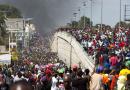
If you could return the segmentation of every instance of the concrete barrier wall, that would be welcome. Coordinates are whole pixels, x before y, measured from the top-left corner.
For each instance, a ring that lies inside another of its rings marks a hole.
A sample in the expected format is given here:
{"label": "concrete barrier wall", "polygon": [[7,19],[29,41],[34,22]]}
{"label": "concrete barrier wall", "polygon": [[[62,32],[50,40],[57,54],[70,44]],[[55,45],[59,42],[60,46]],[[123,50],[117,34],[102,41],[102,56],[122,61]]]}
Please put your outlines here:
{"label": "concrete barrier wall", "polygon": [[58,54],[58,58],[59,56],[60,60],[63,60],[69,67],[71,62],[71,64],[80,64],[82,68],[86,68],[90,69],[91,73],[93,71],[94,67],[94,60],[91,59],[93,58],[90,58],[84,50],[83,48],[79,43],[73,36],[66,32],[59,32],[55,33],[52,43],[52,44],[51,48],[52,52],[57,52]]}

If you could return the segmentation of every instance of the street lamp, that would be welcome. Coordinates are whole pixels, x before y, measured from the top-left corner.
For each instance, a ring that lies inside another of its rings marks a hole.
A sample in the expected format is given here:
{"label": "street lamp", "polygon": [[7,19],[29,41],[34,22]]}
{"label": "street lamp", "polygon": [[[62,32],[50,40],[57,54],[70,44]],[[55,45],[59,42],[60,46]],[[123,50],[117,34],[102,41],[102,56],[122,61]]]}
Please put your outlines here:
{"label": "street lamp", "polygon": [[[85,17],[85,9],[84,12],[84,16],[83,14],[84,18],[84,30],[86,26]],[[86,6],[86,2],[83,2],[84,10]]]}
{"label": "street lamp", "polygon": [[92,29],[92,0],[90,0],[91,2],[91,16],[90,25],[91,31]]}
{"label": "street lamp", "polygon": [[80,7],[78,8],[79,16],[78,29],[80,26],[80,17],[81,19],[80,14]]}
{"label": "street lamp", "polygon": [[76,28],[76,19],[77,13],[73,13],[73,14],[75,21],[74,19],[75,24],[74,22],[74,28]]}

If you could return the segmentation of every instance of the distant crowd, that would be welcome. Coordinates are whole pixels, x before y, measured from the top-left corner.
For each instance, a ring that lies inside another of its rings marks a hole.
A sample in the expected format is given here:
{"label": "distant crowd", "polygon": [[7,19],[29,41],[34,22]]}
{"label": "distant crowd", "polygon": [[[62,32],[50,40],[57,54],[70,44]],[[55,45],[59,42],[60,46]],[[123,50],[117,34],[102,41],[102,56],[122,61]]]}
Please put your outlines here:
{"label": "distant crowd", "polygon": [[[91,84],[90,83],[92,89],[90,90],[101,90],[98,88],[102,88],[104,90],[115,90],[115,88],[118,90],[129,90],[126,88],[128,88],[130,81],[129,82],[130,66],[130,36],[130,29],[128,29],[124,27],[122,27],[114,29],[102,29],[102,31],[99,29],[92,30],[88,27],[84,29],[68,28],[61,28],[57,31],[63,31],[67,32],[76,38],[76,39],[82,46],[88,55],[92,57],[95,61],[95,72],[96,74],[92,74],[91,79],[92,82],[90,82]],[[97,72],[100,75],[98,76],[97,76]],[[97,78],[99,79],[96,79]]]}

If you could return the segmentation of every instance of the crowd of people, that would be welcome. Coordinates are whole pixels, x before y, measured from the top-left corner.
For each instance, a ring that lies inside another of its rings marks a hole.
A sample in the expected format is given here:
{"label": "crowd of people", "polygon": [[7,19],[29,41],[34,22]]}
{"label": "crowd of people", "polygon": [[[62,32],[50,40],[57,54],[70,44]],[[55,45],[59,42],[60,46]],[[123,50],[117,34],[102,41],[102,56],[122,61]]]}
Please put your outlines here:
{"label": "crowd of people", "polygon": [[4,65],[0,67],[0,90],[82,90],[80,89],[85,90],[88,88],[89,88],[89,83],[86,83],[90,81],[89,70],[87,69],[83,72],[81,68],[79,68],[77,64],[71,66],[73,67],[69,68],[67,67],[63,61],[58,58],[56,53],[50,51],[49,45],[46,41],[44,37],[44,40],[40,35],[39,33],[35,33],[30,41],[29,47],[25,48],[22,52],[18,61],[19,62],[15,62],[15,61],[10,65]]}
{"label": "crowd of people", "polygon": [[70,67],[67,67],[67,66],[63,61],[59,59],[56,53],[52,52],[51,51],[49,45],[45,39],[45,38],[41,37],[39,33],[35,33],[30,41],[29,47],[24,49],[20,58],[19,62],[11,64],[12,65],[4,65],[0,67],[0,90],[129,90],[130,88],[130,44],[129,46],[130,41],[129,37],[130,33],[130,30],[122,27],[123,28],[112,30],[102,29],[102,31],[97,29],[92,31],[89,27],[85,29],[78,29],[72,28],[74,29],[66,28],[61,28],[57,31],[64,31],[70,34],[75,37],[77,41],[81,44],[88,55],[94,57],[95,63],[95,67],[93,72],[91,75],[89,69],[85,69],[81,68],[76,64],[74,64]]}
{"label": "crowd of people", "polygon": [[88,55],[94,57],[93,59],[95,60],[95,71],[93,75],[92,73],[91,80],[91,85],[90,83],[92,89],[90,90],[100,90],[101,88],[104,90],[115,90],[115,88],[118,90],[129,90],[128,86],[130,86],[129,75],[130,77],[130,47],[129,42],[130,44],[130,37],[129,39],[130,33],[130,29],[129,29],[122,27],[114,29],[110,29],[104,28],[102,30],[98,29],[92,30],[88,27],[85,29],[78,29],[72,28],[74,29],[66,28],[60,28],[59,31],[63,31],[67,32],[76,38],[77,41],[81,44]]}
{"label": "crowd of people", "polygon": [[29,47],[25,48],[23,51],[22,56],[21,54],[22,60],[24,59],[28,59],[34,62],[38,61],[39,62],[44,62],[44,64],[51,63],[49,62],[53,63],[57,62],[58,58],[56,53],[51,52],[50,46],[48,40],[47,42],[45,37],[43,38],[39,33],[35,33],[29,43]]}
{"label": "crowd of people", "polygon": [[37,64],[26,60],[16,65],[8,65],[10,66],[4,65],[0,70],[0,89],[3,90],[19,90],[18,88],[20,88],[20,90],[85,90],[89,90],[89,83],[88,83],[90,80],[89,70],[87,69],[83,72],[81,68],[77,68],[79,67],[77,65],[73,65],[71,69],[61,63],[57,63],[53,64],[50,63],[45,65],[46,64]]}

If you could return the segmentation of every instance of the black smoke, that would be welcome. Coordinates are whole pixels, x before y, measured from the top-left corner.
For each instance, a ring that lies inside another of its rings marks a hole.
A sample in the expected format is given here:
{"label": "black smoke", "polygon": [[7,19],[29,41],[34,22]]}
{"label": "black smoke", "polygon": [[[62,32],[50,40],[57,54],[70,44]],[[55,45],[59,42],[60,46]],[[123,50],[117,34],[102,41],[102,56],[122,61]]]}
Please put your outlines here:
{"label": "black smoke", "polygon": [[42,32],[43,35],[45,35],[49,32],[53,31],[56,28],[64,25],[69,22],[72,16],[72,13],[76,11],[77,10],[79,5],[82,0],[0,0],[0,3],[9,4],[14,6],[18,8],[22,13],[25,18],[29,17],[33,18],[33,20],[37,28],[40,32]]}

